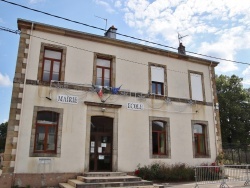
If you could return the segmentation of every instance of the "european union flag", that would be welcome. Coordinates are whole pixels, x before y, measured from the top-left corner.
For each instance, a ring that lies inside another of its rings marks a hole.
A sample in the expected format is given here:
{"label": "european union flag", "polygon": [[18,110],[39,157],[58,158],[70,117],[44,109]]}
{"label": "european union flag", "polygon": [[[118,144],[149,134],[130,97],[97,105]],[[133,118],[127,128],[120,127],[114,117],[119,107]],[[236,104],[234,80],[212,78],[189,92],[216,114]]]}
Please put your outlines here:
{"label": "european union flag", "polygon": [[120,89],[122,85],[121,86],[117,88],[113,87],[115,88],[112,88],[111,92],[113,93],[111,94],[117,94]]}

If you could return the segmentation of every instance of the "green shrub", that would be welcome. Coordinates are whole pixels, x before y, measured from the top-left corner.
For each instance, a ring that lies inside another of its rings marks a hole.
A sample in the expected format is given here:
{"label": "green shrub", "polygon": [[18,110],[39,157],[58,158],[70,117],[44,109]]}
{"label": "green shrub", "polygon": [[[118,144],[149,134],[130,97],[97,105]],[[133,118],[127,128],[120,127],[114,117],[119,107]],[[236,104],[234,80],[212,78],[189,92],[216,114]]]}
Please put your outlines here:
{"label": "green shrub", "polygon": [[193,167],[187,166],[188,165],[182,163],[173,165],[168,165],[164,163],[158,162],[149,165],[141,167],[138,164],[138,168],[135,172],[135,174],[143,179],[149,180],[160,181],[194,181],[195,172]]}

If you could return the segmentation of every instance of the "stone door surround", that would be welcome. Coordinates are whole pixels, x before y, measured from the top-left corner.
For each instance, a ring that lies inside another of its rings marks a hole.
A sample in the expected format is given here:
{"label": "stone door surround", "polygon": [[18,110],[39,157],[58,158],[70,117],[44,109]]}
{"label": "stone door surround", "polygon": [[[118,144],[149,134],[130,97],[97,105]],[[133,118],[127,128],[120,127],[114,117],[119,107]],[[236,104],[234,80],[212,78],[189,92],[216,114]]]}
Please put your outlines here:
{"label": "stone door surround", "polygon": [[91,117],[94,116],[103,116],[113,118],[113,142],[112,161],[112,171],[115,172],[118,170],[118,111],[122,106],[123,105],[110,104],[98,103],[85,101],[84,103],[87,105],[87,110],[86,129],[86,133],[85,152],[85,159],[84,172],[89,172],[89,166],[90,146],[90,136],[91,126],[90,128],[91,122]]}

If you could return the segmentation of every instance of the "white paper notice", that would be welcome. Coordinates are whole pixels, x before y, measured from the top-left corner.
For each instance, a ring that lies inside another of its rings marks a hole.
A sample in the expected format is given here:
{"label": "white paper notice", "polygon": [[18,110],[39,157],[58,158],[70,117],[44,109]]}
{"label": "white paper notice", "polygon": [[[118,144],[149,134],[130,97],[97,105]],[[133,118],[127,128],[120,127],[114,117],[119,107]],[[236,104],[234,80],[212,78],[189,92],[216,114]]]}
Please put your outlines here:
{"label": "white paper notice", "polygon": [[104,160],[104,155],[99,155],[99,160]]}
{"label": "white paper notice", "polygon": [[91,151],[89,152],[94,153],[94,148],[91,147]]}
{"label": "white paper notice", "polygon": [[95,142],[91,141],[91,147],[94,147],[95,146]]}
{"label": "white paper notice", "polygon": [[101,146],[102,147],[106,147],[106,143],[102,143]]}
{"label": "white paper notice", "polygon": [[102,153],[102,147],[98,147],[98,153]]}

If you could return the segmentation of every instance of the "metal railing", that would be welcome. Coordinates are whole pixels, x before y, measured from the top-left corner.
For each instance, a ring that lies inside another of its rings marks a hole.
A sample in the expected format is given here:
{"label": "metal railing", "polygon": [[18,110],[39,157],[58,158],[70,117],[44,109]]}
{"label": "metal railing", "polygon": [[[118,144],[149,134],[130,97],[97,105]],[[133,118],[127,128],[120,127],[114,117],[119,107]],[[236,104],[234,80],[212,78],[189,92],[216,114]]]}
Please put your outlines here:
{"label": "metal railing", "polygon": [[227,164],[249,164],[250,162],[250,145],[248,144],[235,144],[223,143],[223,149],[224,159]]}
{"label": "metal railing", "polygon": [[230,182],[244,182],[244,186],[250,185],[250,165],[222,165],[220,166],[196,166],[195,169],[195,182],[196,180],[195,188],[199,187],[199,185],[212,184],[220,184],[220,188],[222,188],[229,187],[227,183]]}

